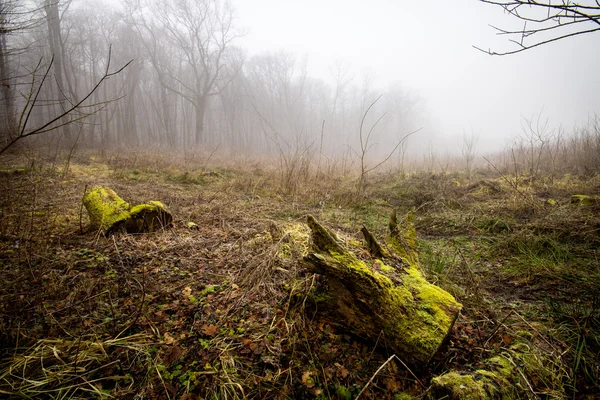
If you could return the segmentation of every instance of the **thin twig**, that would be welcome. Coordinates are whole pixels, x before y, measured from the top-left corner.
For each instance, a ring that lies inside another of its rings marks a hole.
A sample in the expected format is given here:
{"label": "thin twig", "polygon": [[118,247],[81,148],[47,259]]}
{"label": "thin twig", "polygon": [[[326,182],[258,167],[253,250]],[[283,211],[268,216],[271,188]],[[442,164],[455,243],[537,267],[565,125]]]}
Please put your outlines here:
{"label": "thin twig", "polygon": [[366,390],[381,370],[391,361],[395,358],[402,364],[415,379],[423,388],[427,388],[426,387],[417,377],[412,371],[399,357],[394,354],[388,358],[378,369],[371,377],[367,383],[363,388],[360,393],[356,396],[355,400],[359,399],[360,397]]}
{"label": "thin twig", "polygon": [[83,234],[82,218],[83,202],[83,198],[87,192],[88,185],[86,184],[84,189],[84,193],[82,197],[82,200],[80,205],[79,216],[79,221],[80,233]]}

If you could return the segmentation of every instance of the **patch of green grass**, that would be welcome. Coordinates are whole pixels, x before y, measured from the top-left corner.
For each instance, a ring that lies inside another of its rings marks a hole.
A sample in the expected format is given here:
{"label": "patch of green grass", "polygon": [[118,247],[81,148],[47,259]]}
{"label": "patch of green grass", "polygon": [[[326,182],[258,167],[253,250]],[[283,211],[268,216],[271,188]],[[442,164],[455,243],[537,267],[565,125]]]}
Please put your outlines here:
{"label": "patch of green grass", "polygon": [[491,217],[493,218],[487,218],[482,220],[477,224],[479,228],[489,233],[504,233],[511,232],[512,230],[511,226],[505,221],[501,219]]}
{"label": "patch of green grass", "polygon": [[590,387],[600,387],[600,361],[598,357],[600,350],[600,295],[594,293],[593,295],[567,302],[548,301],[549,313],[556,323],[553,332],[554,337],[568,345],[566,360],[570,365],[571,373],[569,385],[574,392],[584,391]]}
{"label": "patch of green grass", "polygon": [[182,184],[187,184],[202,185],[206,182],[203,174],[195,173],[190,173],[186,171],[186,172],[169,175],[168,179],[174,182]]}
{"label": "patch of green grass", "polygon": [[153,175],[135,168],[133,169],[117,169],[112,173],[112,177],[118,180],[138,182],[148,182],[153,176]]}
{"label": "patch of green grass", "polygon": [[535,274],[549,274],[551,275],[560,274],[565,264],[572,258],[568,248],[551,237],[547,235],[539,235],[524,231],[510,237],[506,240],[502,240],[498,242],[497,249],[512,258],[512,262],[508,264],[506,272],[512,275],[523,277],[529,277]]}
{"label": "patch of green grass", "polygon": [[446,273],[448,268],[456,263],[456,259],[455,255],[451,254],[448,248],[440,246],[439,242],[419,240],[418,242],[419,260],[422,268],[427,275],[435,277],[436,280]]}
{"label": "patch of green grass", "polygon": [[366,200],[358,202],[351,206],[351,211],[348,217],[348,222],[350,226],[355,227],[366,226],[371,232],[380,232],[383,230],[387,230],[387,224],[392,211],[391,207],[386,203],[382,201]]}

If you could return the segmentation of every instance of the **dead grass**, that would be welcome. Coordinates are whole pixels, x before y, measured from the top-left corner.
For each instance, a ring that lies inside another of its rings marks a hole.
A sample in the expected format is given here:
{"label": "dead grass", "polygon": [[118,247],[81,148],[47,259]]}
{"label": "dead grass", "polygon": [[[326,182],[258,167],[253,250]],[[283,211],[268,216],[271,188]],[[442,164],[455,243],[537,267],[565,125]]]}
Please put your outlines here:
{"label": "dead grass", "polygon": [[[593,356],[600,349],[597,304],[592,300],[600,281],[597,268],[600,219],[594,209],[569,205],[570,193],[594,194],[598,179],[570,177],[519,183],[518,190],[499,177],[475,175],[471,181],[458,174],[373,175],[361,196],[356,195],[354,177],[340,174],[325,178],[308,169],[306,182],[289,192],[272,163],[188,153],[176,154],[154,151],[77,154],[67,174],[42,161],[23,173],[0,174],[0,267],[3,284],[0,288],[0,338],[3,362],[1,390],[33,397],[72,398],[201,398],[354,398],[390,356],[382,344],[369,343],[319,321],[318,311],[309,306],[312,289],[319,284],[318,277],[306,273],[298,261],[308,250],[308,231],[303,221],[306,214],[316,215],[350,244],[358,240],[363,224],[376,234],[384,230],[391,210],[416,208],[421,260],[429,279],[454,294],[466,306],[445,347],[418,379],[426,383],[432,376],[451,369],[470,370],[490,355],[509,354],[516,342],[527,345],[528,363],[518,366],[524,389],[534,399],[597,396],[598,362]],[[100,236],[87,230],[87,217],[79,205],[85,188],[100,184],[109,185],[132,204],[160,199],[175,216],[172,230],[145,235]],[[405,367],[392,360],[377,374],[361,398],[391,398],[402,391],[422,399],[427,394]],[[29,160],[11,158],[7,169],[30,165]],[[581,309],[569,309],[575,299],[581,299]],[[557,201],[556,207],[544,204],[549,197]]]}

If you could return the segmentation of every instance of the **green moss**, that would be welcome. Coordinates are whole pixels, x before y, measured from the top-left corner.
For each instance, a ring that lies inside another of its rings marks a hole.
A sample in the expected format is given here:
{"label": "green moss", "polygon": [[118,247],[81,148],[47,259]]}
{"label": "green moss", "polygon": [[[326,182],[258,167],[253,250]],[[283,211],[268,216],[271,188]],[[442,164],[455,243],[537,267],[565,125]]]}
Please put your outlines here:
{"label": "green moss", "polygon": [[311,292],[310,299],[316,304],[323,303],[327,303],[332,300],[332,299],[328,292],[322,290],[318,290],[318,289]]}
{"label": "green moss", "polygon": [[338,399],[343,400],[349,400],[353,399],[352,392],[344,386],[340,385],[336,387],[336,394]]}
{"label": "green moss", "polygon": [[390,274],[395,272],[396,270],[396,269],[392,267],[387,265],[382,261],[376,258],[375,263],[378,264],[380,270],[385,274]]}
{"label": "green moss", "polygon": [[133,233],[152,232],[170,226],[172,222],[172,216],[161,202],[157,201],[152,201],[132,207],[129,211],[130,215],[129,220],[125,222],[125,228],[128,233]]}
{"label": "green moss", "polygon": [[345,270],[344,272],[349,273],[356,276],[357,279],[365,278],[367,282],[371,282],[375,285],[374,289],[377,290],[378,287],[392,287],[393,284],[390,278],[376,271],[372,271],[365,263],[357,258],[353,253],[347,252],[339,252],[332,249],[329,254],[337,266],[341,269]]}
{"label": "green moss", "polygon": [[385,241],[395,254],[408,263],[413,263],[418,264],[417,243],[417,237],[416,230],[414,226],[414,222],[416,218],[414,212],[410,212],[405,215],[401,223],[398,222],[396,210],[394,211],[391,216],[389,224],[390,235]]}
{"label": "green moss", "polygon": [[93,188],[84,195],[83,202],[88,212],[92,227],[96,229],[101,229],[105,234],[120,229],[124,229],[129,233],[138,233],[152,231],[171,225],[172,220],[172,216],[161,202],[157,201],[152,201],[132,207],[125,201],[121,198],[111,188],[98,186]]}
{"label": "green moss", "polygon": [[469,374],[464,375],[457,372],[450,372],[438,377],[433,378],[431,382],[432,395],[431,399],[438,399],[442,398],[453,399],[459,399],[480,400],[491,399],[486,390],[486,380],[481,379],[477,380],[473,375]]}
{"label": "green moss", "polygon": [[201,297],[206,297],[208,294],[215,293],[217,286],[218,285],[209,285],[199,293]]}
{"label": "green moss", "polygon": [[337,242],[325,228],[318,223],[312,215],[307,215],[307,223],[312,232],[313,244],[315,248],[323,250],[330,252],[334,252],[340,254],[345,253],[345,251],[341,245],[341,244]]}
{"label": "green moss", "polygon": [[436,352],[454,323],[461,306],[450,294],[426,281],[414,268],[409,268],[410,274],[404,278],[404,286],[396,286],[393,290],[397,310],[403,310],[406,316],[397,320],[396,334],[404,337],[408,346],[407,351],[420,352],[420,358],[427,361]]}
{"label": "green moss", "polygon": [[576,195],[572,195],[571,198],[571,204],[579,205],[582,206],[586,206],[593,205],[598,203],[600,199],[600,196],[577,195]]}
{"label": "green moss", "polygon": [[[520,393],[524,388],[519,385],[520,374],[515,374],[515,364],[510,360],[513,358],[527,369],[527,359],[530,353],[527,347],[512,346],[510,353],[498,355],[486,360],[481,368],[473,372],[461,373],[453,371],[432,379],[431,388],[432,399],[444,398],[453,399],[479,399],[483,400],[500,399],[512,399],[523,398],[523,393]],[[536,370],[540,368],[536,363]]]}
{"label": "green moss", "polygon": [[487,371],[494,371],[494,377],[500,380],[507,381],[513,372],[514,366],[509,359],[501,355],[497,355],[485,361],[484,365]]}
{"label": "green moss", "polygon": [[[395,350],[402,354],[410,364],[426,364],[438,349],[453,325],[461,306],[451,295],[426,281],[422,275],[415,257],[409,253],[410,259],[414,261],[401,271],[381,259],[373,260],[379,268],[372,269],[352,252],[344,250],[328,231],[309,217],[309,224],[313,232],[313,241],[319,253],[311,253],[304,259],[315,266],[315,271],[330,276],[326,302],[331,299],[333,311],[341,313],[338,317],[347,318],[350,327],[360,335],[374,336],[373,326],[378,326],[377,335],[382,328]],[[415,234],[406,243],[414,243]],[[406,231],[415,233],[413,229],[407,227]],[[360,304],[367,305],[365,310]]]}
{"label": "green moss", "polygon": [[[416,359],[426,362],[433,356],[442,343],[453,324],[461,305],[448,293],[426,281],[417,268],[413,266],[406,269],[407,274],[400,285],[395,285],[390,278],[381,273],[372,270],[363,262],[350,253],[340,254],[332,251],[331,255],[337,264],[345,268],[363,282],[370,282],[374,291],[383,291],[382,295],[385,296],[385,301],[381,301],[380,311],[381,315],[387,315],[386,322],[388,330],[396,337],[401,338],[405,352],[409,353]],[[377,259],[382,271],[395,269]]]}
{"label": "green moss", "polygon": [[423,311],[433,316],[437,324],[441,327],[447,327],[448,329],[454,324],[456,312],[463,306],[456,301],[452,295],[440,288],[427,282],[423,277],[414,278],[415,279],[411,286],[417,290],[417,296],[423,301]]}
{"label": "green moss", "polygon": [[97,229],[101,229],[106,233],[116,224],[125,221],[131,217],[129,211],[130,205],[121,198],[111,189],[107,187],[98,186],[93,188],[83,196],[83,202],[88,213],[92,227]]}
{"label": "green moss", "polygon": [[202,174],[198,173],[193,174],[186,171],[186,172],[174,174],[169,176],[170,180],[183,184],[195,184],[199,185],[204,184],[204,177]]}
{"label": "green moss", "polygon": [[0,170],[0,176],[5,175],[19,175],[23,174],[28,171],[27,170],[26,168],[16,168],[14,169]]}

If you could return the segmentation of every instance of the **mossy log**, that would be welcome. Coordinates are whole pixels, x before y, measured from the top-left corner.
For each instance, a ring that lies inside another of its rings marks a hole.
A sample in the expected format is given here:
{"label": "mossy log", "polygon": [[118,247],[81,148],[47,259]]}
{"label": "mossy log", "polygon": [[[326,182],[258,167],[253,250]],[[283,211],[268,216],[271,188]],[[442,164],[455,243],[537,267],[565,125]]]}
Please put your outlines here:
{"label": "mossy log", "polygon": [[519,397],[514,395],[515,390],[514,386],[511,382],[511,378],[514,372],[514,366],[509,359],[499,355],[486,360],[481,368],[473,372],[460,372],[452,371],[432,379],[430,390],[432,399],[440,399],[457,400],[468,399],[477,400],[510,399]]}
{"label": "mossy log", "polygon": [[312,216],[308,216],[308,224],[312,232],[313,252],[304,257],[306,268],[324,276],[324,281],[314,296],[324,319],[334,324],[346,327],[357,336],[376,341],[380,338],[401,358],[412,365],[418,367],[427,364],[440,347],[453,325],[462,307],[450,294],[426,281],[421,273],[416,255],[414,230],[409,215],[404,224],[398,224],[395,214],[390,223],[390,235],[387,248],[380,244],[365,228],[363,232],[373,256],[372,261],[363,261],[337,241],[328,230],[318,223]]}
{"label": "mossy log", "polygon": [[521,338],[517,337],[513,345],[504,349],[498,354],[483,361],[476,370],[464,371],[451,371],[432,379],[428,397],[433,400],[437,399],[460,400],[464,399],[483,400],[494,400],[498,399],[507,400],[537,397],[536,393],[546,393],[548,398],[567,398],[562,380],[562,372],[555,371],[553,362],[544,355],[535,350],[526,338],[531,335],[527,332],[521,332]]}
{"label": "mossy log", "polygon": [[596,205],[600,203],[600,196],[578,195],[572,195],[571,198],[571,204],[582,206],[589,206]]}
{"label": "mossy log", "polygon": [[92,228],[101,230],[106,234],[117,231],[123,230],[129,233],[139,233],[155,231],[170,226],[172,222],[172,215],[160,201],[149,201],[148,203],[132,206],[117,195],[115,191],[107,187],[98,186],[93,188],[84,195],[83,199],[83,203],[88,213]]}

